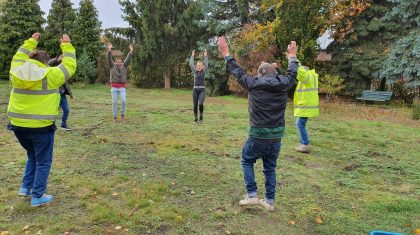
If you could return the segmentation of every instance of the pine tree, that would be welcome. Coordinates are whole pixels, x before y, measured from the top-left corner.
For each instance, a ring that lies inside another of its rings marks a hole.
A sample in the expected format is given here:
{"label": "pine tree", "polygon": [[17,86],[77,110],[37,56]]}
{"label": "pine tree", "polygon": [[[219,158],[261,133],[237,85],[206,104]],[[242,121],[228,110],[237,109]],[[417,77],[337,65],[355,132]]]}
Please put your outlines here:
{"label": "pine tree", "polygon": [[401,79],[408,83],[408,85],[415,86],[420,86],[420,36],[420,16],[419,12],[420,6],[420,2],[418,1],[390,0],[395,4],[391,10],[387,13],[383,19],[386,22],[395,22],[401,26],[404,31],[394,44],[389,55],[386,60],[385,60],[380,74],[382,78],[388,79],[388,82],[394,82]]}
{"label": "pine tree", "polygon": [[85,52],[89,58],[95,61],[98,57],[103,49],[102,44],[100,40],[101,28],[101,23],[98,19],[98,12],[96,8],[93,3],[93,0],[81,0],[78,11],[76,15],[77,17],[75,22],[73,31],[72,36],[72,42],[75,46],[76,50],[80,52],[85,51]]}
{"label": "pine tree", "polygon": [[136,83],[145,86],[161,87],[164,83],[163,75],[167,82],[171,75],[171,69],[174,65],[183,63],[185,59],[186,55],[190,54],[199,38],[205,34],[204,30],[199,24],[199,20],[202,19],[202,13],[198,2],[188,0],[182,1],[160,0],[156,1],[138,0],[134,2],[128,0],[124,0],[119,2],[122,4],[126,19],[135,31],[137,44],[135,56],[136,59],[133,64],[134,70],[139,72],[135,75]]}
{"label": "pine tree", "polygon": [[45,35],[43,38],[45,45],[46,50],[49,52],[50,56],[56,56],[60,54],[61,50],[59,46],[59,41],[60,35],[64,34],[64,33],[68,34],[72,37],[73,28],[75,27],[76,14],[74,9],[72,8],[72,4],[70,0],[53,0],[51,4],[51,9],[47,18],[47,25],[45,31]]}
{"label": "pine tree", "polygon": [[9,0],[0,5],[0,49],[1,53],[0,60],[0,75],[4,76],[7,75],[10,67],[10,62],[13,56],[21,44],[35,32],[42,32],[42,25],[45,21],[42,15],[45,14],[41,11],[38,0]]}

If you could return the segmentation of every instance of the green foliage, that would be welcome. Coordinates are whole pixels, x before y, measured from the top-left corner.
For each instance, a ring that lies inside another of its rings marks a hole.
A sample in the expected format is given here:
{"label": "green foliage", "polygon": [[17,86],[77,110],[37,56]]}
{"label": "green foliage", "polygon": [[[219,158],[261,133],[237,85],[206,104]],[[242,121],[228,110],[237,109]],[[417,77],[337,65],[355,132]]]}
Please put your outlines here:
{"label": "green foliage", "polygon": [[77,51],[85,51],[91,60],[95,61],[102,51],[104,50],[100,41],[101,27],[101,23],[98,19],[98,12],[92,1],[93,0],[81,0],[79,4],[79,8],[76,16],[77,16],[76,20],[74,23],[74,27],[72,35],[72,41]]}
{"label": "green foliage", "polygon": [[389,0],[395,4],[389,12],[384,16],[383,20],[386,22],[395,22],[400,25],[403,31],[398,39],[394,44],[389,55],[384,62],[383,69],[380,75],[382,77],[388,79],[388,82],[395,82],[401,78],[408,82],[408,85],[415,86],[419,86],[420,84],[420,13],[419,15],[420,1],[415,1]]}
{"label": "green foliage", "polygon": [[191,51],[191,49],[204,33],[204,28],[200,27],[199,22],[203,17],[203,14],[198,3],[194,1],[171,1],[167,0],[153,1],[138,0],[134,2],[126,0],[120,0],[123,10],[126,15],[125,18],[129,23],[135,32],[135,38],[137,45],[134,56],[132,73],[134,73],[132,77],[136,85],[140,85],[144,87],[158,87],[163,85],[163,73],[165,72],[172,76],[174,66],[182,64],[185,58]]}
{"label": "green foliage", "polygon": [[344,79],[343,79],[338,76],[330,75],[331,74],[327,74],[325,75],[319,79],[320,84],[319,89],[320,87],[320,93],[326,93],[327,95],[327,99],[328,101],[331,96],[334,96],[340,92],[344,87],[343,83],[344,81]]}
{"label": "green foliage", "polygon": [[374,78],[378,78],[380,73],[383,69],[383,64],[389,52],[389,47],[393,42],[401,33],[400,27],[394,22],[384,22],[381,18],[390,10],[390,6],[387,2],[371,1],[369,6],[363,13],[354,15],[344,19],[352,22],[352,30],[346,33],[343,41],[335,41],[330,47],[332,54],[332,62],[336,73],[345,80],[346,87],[345,92],[350,95],[356,94],[365,89],[370,89],[371,81]]}
{"label": "green foliage", "polygon": [[97,77],[98,73],[94,59],[93,61],[87,52],[83,51],[78,57],[77,66],[77,71],[75,75],[74,76],[76,81],[78,81],[86,83],[94,83]]}
{"label": "green foliage", "polygon": [[98,75],[96,80],[95,81],[95,82],[104,84],[109,82],[110,76],[110,70],[107,58],[107,53],[105,52],[99,55],[97,62],[97,67]]}
{"label": "green foliage", "polygon": [[0,76],[7,76],[10,66],[10,61],[23,41],[31,37],[32,34],[36,32],[42,32],[42,25],[45,21],[42,15],[44,14],[41,10],[39,4],[39,0],[7,0],[0,7],[0,49],[1,53],[0,60]]}
{"label": "green foliage", "polygon": [[420,118],[420,102],[417,102],[413,104],[412,107],[412,118],[416,120],[419,120]]}
{"label": "green foliage", "polygon": [[392,90],[394,94],[394,96],[401,97],[406,104],[413,104],[414,100],[416,96],[416,91],[415,87],[409,86],[406,85],[408,84],[404,81],[400,81],[402,80],[395,82],[392,87]]}
{"label": "green foliage", "polygon": [[276,16],[279,20],[275,30],[276,40],[275,42],[280,53],[287,52],[287,45],[293,40],[297,42],[299,46],[299,58],[302,62],[310,67],[313,67],[318,48],[317,47],[316,41],[320,34],[321,29],[324,27],[324,15],[325,17],[328,1],[326,0],[314,0],[310,1],[302,0],[285,0],[279,2],[276,7]]}
{"label": "green foliage", "polygon": [[51,8],[49,14],[47,18],[47,25],[45,29],[45,35],[42,40],[44,43],[46,49],[51,56],[57,56],[61,54],[60,43],[60,39],[61,35],[65,33],[69,35],[74,41],[78,41],[73,39],[72,36],[73,28],[77,25],[75,24],[76,16],[75,10],[72,7],[73,3],[69,0],[53,0],[51,4]]}

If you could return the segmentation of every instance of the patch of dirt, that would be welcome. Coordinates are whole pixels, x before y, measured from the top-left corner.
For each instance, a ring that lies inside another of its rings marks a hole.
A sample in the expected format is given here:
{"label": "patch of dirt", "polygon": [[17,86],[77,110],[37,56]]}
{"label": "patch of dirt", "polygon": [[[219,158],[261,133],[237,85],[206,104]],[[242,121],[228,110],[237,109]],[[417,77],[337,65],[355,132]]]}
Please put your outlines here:
{"label": "patch of dirt", "polygon": [[156,232],[157,235],[161,235],[168,234],[172,231],[172,227],[169,225],[168,225],[162,224],[164,225],[160,225]]}
{"label": "patch of dirt", "polygon": [[378,158],[382,158],[386,157],[387,158],[392,158],[392,157],[384,153],[380,153],[375,151],[368,151],[366,155],[368,157]]}
{"label": "patch of dirt", "polygon": [[295,163],[299,164],[300,165],[304,165],[304,161],[300,158],[298,158],[294,156],[286,154],[285,157],[284,155],[285,160]]}
{"label": "patch of dirt", "polygon": [[360,165],[356,164],[351,164],[351,165],[344,167],[343,171],[344,170],[348,172],[354,171],[356,169],[360,167]]}
{"label": "patch of dirt", "polygon": [[79,130],[83,132],[82,135],[83,136],[87,137],[93,135],[92,132],[100,127],[103,123],[101,122],[102,123],[98,123],[92,126],[82,129]]}
{"label": "patch of dirt", "polygon": [[306,163],[305,166],[306,168],[311,169],[320,169],[323,167],[319,164],[314,162],[308,162],[310,163]]}

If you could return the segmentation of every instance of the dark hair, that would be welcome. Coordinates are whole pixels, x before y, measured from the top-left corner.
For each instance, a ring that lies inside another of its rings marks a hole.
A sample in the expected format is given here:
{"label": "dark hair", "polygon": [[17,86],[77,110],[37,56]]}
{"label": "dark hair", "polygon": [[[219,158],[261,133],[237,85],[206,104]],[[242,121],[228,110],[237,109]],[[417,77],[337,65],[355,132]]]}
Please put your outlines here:
{"label": "dark hair", "polygon": [[36,49],[29,53],[29,58],[32,59],[36,60],[44,64],[47,64],[50,59],[49,54],[48,56],[47,52],[40,50]]}
{"label": "dark hair", "polygon": [[62,61],[58,58],[52,58],[54,59],[50,59],[47,64],[49,67],[54,67],[60,65]]}

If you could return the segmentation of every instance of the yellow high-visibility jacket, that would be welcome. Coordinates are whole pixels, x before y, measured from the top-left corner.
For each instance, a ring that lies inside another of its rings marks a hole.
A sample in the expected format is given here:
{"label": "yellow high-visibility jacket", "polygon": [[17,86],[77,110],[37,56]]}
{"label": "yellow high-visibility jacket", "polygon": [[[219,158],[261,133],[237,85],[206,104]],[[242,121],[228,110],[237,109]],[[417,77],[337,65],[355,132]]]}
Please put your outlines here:
{"label": "yellow high-visibility jacket", "polygon": [[315,71],[314,69],[310,70],[303,66],[299,66],[298,71],[298,76],[297,74],[298,83],[294,95],[294,116],[299,117],[314,117],[319,116],[319,107],[318,84],[319,84],[318,79],[319,75]]}
{"label": "yellow high-visibility jacket", "polygon": [[77,64],[76,59],[75,48],[69,43],[62,43],[61,48],[64,56],[61,64],[56,67],[48,67],[37,60],[29,59],[29,53],[37,47],[38,41],[32,38],[30,38],[20,47],[12,59],[10,73],[10,80],[12,88],[7,112],[12,125],[20,127],[33,128],[45,127],[53,124],[58,113],[58,109],[60,100],[59,88],[75,73]]}

